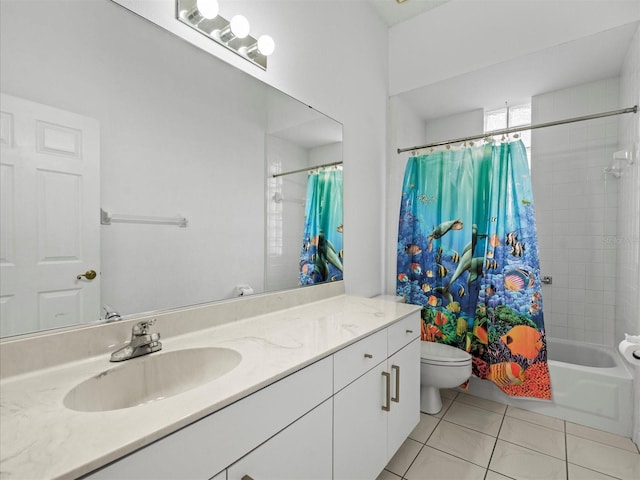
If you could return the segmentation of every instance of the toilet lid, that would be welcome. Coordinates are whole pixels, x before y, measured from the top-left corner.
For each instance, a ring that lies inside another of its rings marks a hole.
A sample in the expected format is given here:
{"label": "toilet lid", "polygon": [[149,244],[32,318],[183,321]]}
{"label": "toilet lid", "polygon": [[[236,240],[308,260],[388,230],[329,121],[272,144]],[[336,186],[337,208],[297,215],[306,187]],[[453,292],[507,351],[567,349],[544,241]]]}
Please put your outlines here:
{"label": "toilet lid", "polygon": [[422,361],[452,363],[467,363],[471,362],[471,354],[452,346],[428,341],[421,341],[421,357]]}

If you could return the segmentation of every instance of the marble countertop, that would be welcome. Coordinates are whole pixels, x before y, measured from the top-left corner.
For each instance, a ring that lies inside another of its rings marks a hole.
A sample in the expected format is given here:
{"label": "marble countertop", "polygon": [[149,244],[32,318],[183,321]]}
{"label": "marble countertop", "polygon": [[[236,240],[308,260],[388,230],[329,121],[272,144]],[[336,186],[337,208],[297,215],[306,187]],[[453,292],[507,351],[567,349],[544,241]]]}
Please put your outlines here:
{"label": "marble countertop", "polygon": [[117,365],[109,362],[109,355],[105,354],[6,378],[0,384],[0,479],[75,478],[101,467],[268,385],[414,312],[418,307],[377,298],[370,299],[346,295],[339,296],[240,320],[191,333],[162,339],[164,352],[197,347],[223,347],[235,350],[242,355],[242,361],[236,368],[221,377],[183,393],[141,406],[103,412],[81,412],[70,410],[63,405],[64,396],[79,383]]}

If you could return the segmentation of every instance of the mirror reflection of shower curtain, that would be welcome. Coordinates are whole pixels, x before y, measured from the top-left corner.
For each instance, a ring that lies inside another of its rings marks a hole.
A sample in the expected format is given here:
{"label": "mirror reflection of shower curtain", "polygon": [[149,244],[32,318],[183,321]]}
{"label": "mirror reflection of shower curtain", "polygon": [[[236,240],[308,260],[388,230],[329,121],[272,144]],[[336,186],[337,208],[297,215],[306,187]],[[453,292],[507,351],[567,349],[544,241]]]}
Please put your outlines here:
{"label": "mirror reflection of shower curtain", "polygon": [[441,152],[409,159],[405,174],[400,215],[397,257],[397,294],[405,296],[407,303],[422,305],[422,340],[434,341],[458,347],[472,354],[474,375],[492,381],[507,395],[547,399],[551,397],[543,317],[538,253],[530,175],[524,146],[520,140],[495,146],[490,144],[475,148]]}
{"label": "mirror reflection of shower curtain", "polygon": [[342,190],[342,170],[332,168],[313,172],[308,175],[305,214],[305,224],[300,258],[299,279],[299,285],[310,285],[330,281],[343,280],[343,243],[342,239],[343,225]]}

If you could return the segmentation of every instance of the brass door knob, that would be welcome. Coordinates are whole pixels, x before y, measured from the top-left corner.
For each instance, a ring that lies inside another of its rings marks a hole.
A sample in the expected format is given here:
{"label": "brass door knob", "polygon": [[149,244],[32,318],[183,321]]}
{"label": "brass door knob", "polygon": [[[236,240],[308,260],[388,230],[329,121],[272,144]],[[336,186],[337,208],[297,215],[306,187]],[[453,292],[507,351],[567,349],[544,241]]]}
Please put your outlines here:
{"label": "brass door knob", "polygon": [[84,277],[88,280],[93,280],[97,275],[96,271],[92,270],[87,270],[85,273],[77,275],[76,279],[80,281],[82,277]]}

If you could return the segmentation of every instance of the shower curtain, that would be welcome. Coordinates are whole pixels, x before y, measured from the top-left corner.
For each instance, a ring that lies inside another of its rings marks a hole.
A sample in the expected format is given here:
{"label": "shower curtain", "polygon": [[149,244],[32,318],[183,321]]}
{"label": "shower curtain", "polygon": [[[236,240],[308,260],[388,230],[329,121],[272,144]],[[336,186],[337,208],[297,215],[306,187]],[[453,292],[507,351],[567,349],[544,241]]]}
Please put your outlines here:
{"label": "shower curtain", "polygon": [[472,353],[473,375],[493,381],[502,391],[511,396],[551,399],[544,328],[538,256],[530,175],[524,146],[520,140],[499,145],[487,144],[480,147],[434,153],[409,159],[405,172],[400,213],[397,260],[397,293],[405,297],[408,303],[422,305],[422,340],[448,344]]}
{"label": "shower curtain", "polygon": [[314,171],[308,175],[305,214],[305,222],[300,259],[299,280],[299,285],[308,285],[330,281],[343,280],[343,258],[342,235],[343,230],[342,213],[342,169],[333,169]]}

